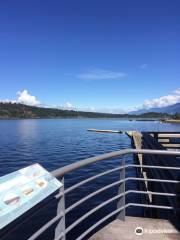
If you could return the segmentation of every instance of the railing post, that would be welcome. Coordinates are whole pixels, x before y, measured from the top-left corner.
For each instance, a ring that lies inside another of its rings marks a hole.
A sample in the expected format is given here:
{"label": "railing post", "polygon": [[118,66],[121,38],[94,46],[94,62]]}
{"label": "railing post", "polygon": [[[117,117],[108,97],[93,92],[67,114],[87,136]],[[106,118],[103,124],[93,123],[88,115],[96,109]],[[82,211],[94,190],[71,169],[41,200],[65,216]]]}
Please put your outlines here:
{"label": "railing post", "polygon": [[124,180],[122,183],[120,183],[118,191],[118,194],[120,194],[124,193],[124,195],[121,197],[120,198],[117,203],[117,208],[119,208],[123,207],[123,208],[120,212],[117,217],[117,219],[119,219],[123,221],[125,221],[125,162],[125,158],[124,156],[121,162],[121,164],[123,167],[120,171],[120,180]]}
{"label": "railing post", "polygon": [[[175,204],[176,208],[180,209],[180,184],[179,182],[176,186],[176,195],[177,193],[176,200],[176,206]],[[180,220],[180,211],[178,211],[180,210],[176,211],[176,215],[178,223]],[[180,177],[179,178],[178,176],[177,181],[180,181]]]}
{"label": "railing post", "polygon": [[63,217],[60,220],[57,226],[56,225],[55,234],[54,240],[60,240],[58,239],[64,240],[66,239],[65,232],[65,203],[64,186],[64,177],[62,177],[61,180],[60,180],[63,185],[60,189],[60,190],[59,194],[63,194],[62,195],[60,198],[57,209],[57,214],[63,213]]}

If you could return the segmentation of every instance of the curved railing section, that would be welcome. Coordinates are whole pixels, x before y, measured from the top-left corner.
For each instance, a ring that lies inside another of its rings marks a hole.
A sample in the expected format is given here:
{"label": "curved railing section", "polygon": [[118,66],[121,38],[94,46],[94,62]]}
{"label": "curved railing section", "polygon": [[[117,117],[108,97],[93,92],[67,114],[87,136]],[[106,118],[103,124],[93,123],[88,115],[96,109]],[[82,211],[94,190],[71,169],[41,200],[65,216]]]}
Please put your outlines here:
{"label": "curved railing section", "polygon": [[[147,178],[146,180],[142,177],[126,177],[125,171],[130,168],[140,169],[144,168],[147,169],[156,170],[156,169],[180,172],[180,167],[171,167],[155,165],[148,165],[130,164],[126,163],[126,159],[127,158],[123,157],[129,154],[138,155],[136,154],[159,156],[171,156],[180,157],[180,152],[175,151],[153,150],[147,150],[125,149],[122,150],[100,155],[95,157],[88,158],[84,160],[71,164],[53,171],[52,174],[57,178],[64,184],[64,177],[66,174],[81,168],[100,161],[104,161],[111,158],[118,157],[122,157],[121,161],[121,165],[117,167],[103,172],[79,182],[72,186],[64,190],[64,185],[60,189],[58,194],[55,195],[55,199],[58,199],[59,202],[56,217],[55,217],[47,223],[30,237],[29,240],[33,240],[36,239],[49,228],[54,224],[57,223],[54,239],[57,240],[65,240],[68,233],[74,229],[88,217],[100,209],[113,202],[113,201],[117,201],[117,209],[111,212],[107,215],[91,226],[76,238],[76,240],[81,240],[86,238],[90,233],[107,220],[111,218],[112,216],[117,215],[118,219],[125,220],[126,209],[129,207],[138,207],[145,208],[171,210],[175,213],[179,210],[178,206],[170,204],[171,205],[159,205],[140,203],[126,203],[126,196],[131,193],[145,195],[152,195],[163,196],[167,198],[174,198],[176,199],[179,194],[178,192],[159,192],[136,190],[131,189],[126,191],[126,184],[128,181],[145,182],[155,182],[163,184],[171,184],[175,185],[180,183],[179,179],[169,179]],[[119,180],[109,184],[91,193],[69,206],[65,210],[65,202],[67,194],[86,184],[91,182],[103,176],[110,174],[118,171],[120,176]],[[119,188],[116,196],[109,196],[109,199],[100,203],[100,204],[87,212],[82,216],[70,225],[71,226],[66,227],[65,220],[67,214],[76,208],[80,207],[80,205],[86,201],[110,188],[116,186]],[[177,161],[179,160],[177,157]]]}

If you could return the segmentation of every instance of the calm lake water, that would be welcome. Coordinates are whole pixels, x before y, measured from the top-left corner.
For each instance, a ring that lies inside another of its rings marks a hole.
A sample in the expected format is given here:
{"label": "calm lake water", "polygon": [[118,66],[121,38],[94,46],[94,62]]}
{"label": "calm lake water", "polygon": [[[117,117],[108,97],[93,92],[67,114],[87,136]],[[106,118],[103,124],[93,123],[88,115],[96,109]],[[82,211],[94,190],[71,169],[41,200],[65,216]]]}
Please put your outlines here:
{"label": "calm lake water", "polygon": [[[66,165],[89,157],[108,152],[131,147],[129,138],[123,134],[110,134],[89,132],[85,130],[89,128],[105,129],[120,130],[124,131],[129,130],[152,131],[180,131],[180,125],[176,124],[169,124],[147,121],[129,121],[109,119],[108,120],[94,119],[56,119],[52,120],[0,120],[0,176],[11,172],[35,163],[39,163],[48,170],[51,171],[55,169]],[[119,165],[121,158],[113,159],[99,163],[93,165],[74,172],[66,176],[66,186],[69,186],[83,179],[108,169],[116,167]],[[118,174],[109,175],[89,184],[77,191],[70,193],[67,199],[66,207],[94,190],[118,179]],[[89,202],[83,204],[80,210],[76,210],[69,215],[66,223],[69,224],[88,210],[102,201],[106,199],[118,189],[113,189],[108,191],[99,197],[94,198]],[[110,211],[116,207],[112,204],[102,211],[88,220],[88,222],[82,224],[73,234],[73,231],[68,239],[74,239],[77,234],[85,229],[97,219],[101,216],[105,215]],[[43,213],[47,215],[56,207],[52,205]],[[133,199],[138,202],[138,198],[134,196],[129,196],[126,201],[130,201]],[[140,215],[141,211],[138,212],[132,209],[130,214]],[[126,174],[133,175],[136,174],[131,170]],[[51,239],[47,234],[41,239]],[[132,162],[132,158],[128,158],[127,161]],[[16,239],[20,240],[22,235]],[[138,188],[134,184],[133,188]]]}

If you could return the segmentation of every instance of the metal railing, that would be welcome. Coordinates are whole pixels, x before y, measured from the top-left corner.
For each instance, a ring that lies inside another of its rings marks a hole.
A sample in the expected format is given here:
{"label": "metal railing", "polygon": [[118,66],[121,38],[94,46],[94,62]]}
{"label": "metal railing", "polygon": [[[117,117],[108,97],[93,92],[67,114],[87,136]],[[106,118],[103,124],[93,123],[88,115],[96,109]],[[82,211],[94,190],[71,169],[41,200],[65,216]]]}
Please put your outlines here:
{"label": "metal railing", "polygon": [[[103,172],[77,183],[74,185],[64,190],[64,185],[60,188],[59,193],[55,195],[55,199],[58,199],[59,203],[58,204],[57,215],[42,227],[29,238],[29,240],[35,240],[43,233],[54,224],[57,223],[54,236],[51,238],[57,240],[65,240],[67,235],[70,231],[74,229],[88,217],[94,213],[101,209],[108,204],[112,203],[113,201],[117,201],[117,208],[101,219],[96,222],[76,238],[78,240],[82,240],[89,234],[99,226],[107,220],[116,215],[118,219],[125,220],[126,213],[126,209],[133,206],[134,207],[157,209],[171,210],[175,213],[179,211],[179,207],[175,204],[165,205],[161,205],[138,203],[126,203],[126,196],[131,193],[146,195],[149,194],[157,196],[163,196],[168,197],[175,198],[179,197],[179,193],[175,191],[173,192],[160,192],[133,190],[126,190],[126,182],[130,181],[144,182],[144,181],[175,185],[180,184],[180,179],[163,179],[147,178],[146,180],[142,177],[127,177],[125,173],[128,168],[136,168],[134,169],[142,168],[154,170],[158,169],[172,171],[179,171],[180,167],[171,167],[154,165],[154,166],[149,165],[127,164],[124,156],[131,154],[135,155],[140,154],[144,156],[149,155],[158,156],[162,155],[180,157],[180,152],[175,151],[153,150],[147,150],[125,149],[123,150],[117,151],[89,158],[66,166],[56,170],[51,173],[64,184],[64,176],[68,173],[86,166],[90,164],[109,159],[115,157],[122,157],[121,164],[120,166]],[[65,199],[67,194],[73,191],[83,185],[99,178],[108,174],[116,172],[116,171],[120,171],[120,176],[119,180],[109,184],[91,193],[69,206],[65,210]],[[70,226],[66,227],[65,221],[66,215],[74,209],[78,207],[83,203],[95,196],[110,188],[115,187],[113,186],[118,186],[118,192],[116,196],[109,196],[110,198],[104,201],[94,208],[87,212],[78,219],[73,222]]]}

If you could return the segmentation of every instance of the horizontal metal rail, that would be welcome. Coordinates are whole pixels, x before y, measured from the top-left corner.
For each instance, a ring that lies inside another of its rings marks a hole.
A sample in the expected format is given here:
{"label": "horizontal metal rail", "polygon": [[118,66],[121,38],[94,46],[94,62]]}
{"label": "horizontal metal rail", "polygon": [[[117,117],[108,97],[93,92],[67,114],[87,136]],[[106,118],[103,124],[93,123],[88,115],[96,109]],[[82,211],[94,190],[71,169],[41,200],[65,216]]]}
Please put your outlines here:
{"label": "horizontal metal rail", "polygon": [[124,207],[121,207],[119,208],[107,215],[96,223],[96,224],[93,225],[81,235],[75,240],[80,240],[82,239],[89,233],[94,229],[107,220],[111,217],[113,216],[124,209]]}
{"label": "horizontal metal rail", "polygon": [[[170,180],[153,179],[147,179],[141,178],[127,177],[127,178],[114,182],[104,187],[99,189],[88,195],[72,205],[68,208],[66,209],[65,213],[67,213],[74,209],[74,208],[78,206],[89,199],[98,194],[110,188],[118,185],[123,182],[126,182],[131,180],[136,181],[141,181],[156,182],[171,183],[176,184],[180,183],[180,181]],[[180,169],[180,168],[178,169],[179,171]],[[168,194],[167,192],[167,194],[166,197]],[[150,194],[150,191],[149,192]]]}
{"label": "horizontal metal rail", "polygon": [[173,207],[157,205],[153,205],[141,204],[129,203],[127,204],[123,207],[121,207],[115,210],[109,214],[107,215],[96,223],[89,228],[75,240],[82,240],[85,236],[91,232],[100,225],[114,215],[118,214],[117,213],[121,211],[125,208],[132,207],[132,206],[141,207],[154,208],[170,210],[174,210],[174,208]]}
{"label": "horizontal metal rail", "polygon": [[67,209],[66,210],[65,212],[67,213],[73,209],[87,200],[100,193],[114,186],[118,185],[123,182],[125,182],[124,178],[123,180],[120,180],[110,184],[100,189],[99,189],[83,198],[71,206]]}
{"label": "horizontal metal rail", "polygon": [[[177,194],[155,192],[149,191],[143,191],[129,190],[124,193],[118,195],[110,199],[109,199],[96,207],[87,213],[77,221],[72,224],[74,225],[72,225],[66,229],[66,233],[68,233],[73,228],[90,215],[95,212],[99,209],[111,202],[115,200],[124,195],[126,195],[132,193],[144,194],[148,194],[150,193],[154,195],[171,196],[177,196]],[[120,183],[124,181],[125,180],[122,180],[115,182],[90,194],[84,198],[74,204],[65,211],[66,214],[73,209],[85,201],[103,191],[108,189],[109,188],[119,184]],[[40,229],[28,239],[30,240],[34,240],[46,230],[63,216],[63,214],[61,213],[51,220]],[[136,178],[126,178],[125,181],[130,180],[143,180],[144,182],[144,179]],[[174,181],[164,180],[165,182],[180,183],[180,181]],[[149,181],[156,181],[155,179],[149,179]],[[167,209],[173,209],[171,208],[167,207],[169,208]],[[159,183],[159,179],[157,180]]]}
{"label": "horizontal metal rail", "polygon": [[83,181],[81,181],[81,182],[74,185],[66,190],[65,191],[64,193],[66,194],[83,185],[91,181],[93,181],[93,180],[103,176],[119,170],[123,167],[118,167],[113,169],[112,169],[96,175],[89,178]]}
{"label": "horizontal metal rail", "polygon": [[[62,178],[66,174],[78,169],[86,166],[90,164],[109,159],[115,157],[122,157],[129,154],[139,154],[148,155],[146,154],[173,156],[180,157],[180,152],[174,151],[159,150],[133,149],[124,149],[122,150],[100,155],[95,157],[88,158],[84,160],[71,164],[56,170],[51,173],[58,178]],[[34,240],[50,227],[56,222],[62,218],[68,213],[81,204],[93,197],[111,188],[119,185],[124,184],[128,181],[154,182],[167,184],[169,183],[176,184],[180,184],[179,180],[170,179],[166,179],[150,178],[146,179],[139,177],[125,177],[125,174],[124,177],[120,176],[120,180],[116,181],[105,186],[89,194],[78,201],[74,203],[62,212],[58,213],[57,216],[52,219],[41,228],[28,239],[30,240]],[[116,200],[118,201],[129,194],[142,194],[146,195],[148,194],[160,196],[165,197],[179,197],[179,194],[171,192],[161,192],[147,191],[133,190],[131,189],[126,191],[118,193],[118,194],[103,202],[86,213],[66,228],[62,229],[60,234],[53,239],[56,240],[65,240],[67,232],[68,233],[79,224],[92,214],[94,213],[108,204]],[[88,178],[66,189],[55,196],[56,199],[60,199],[66,196],[72,191],[81,186],[108,174],[114,173],[116,171],[124,171],[129,168],[156,169],[178,171],[180,170],[180,167],[175,167],[159,166],[128,164],[123,165],[115,168],[98,174],[94,176]],[[109,214],[100,220],[79,236],[76,240],[81,240],[94,229],[102,223],[114,215],[124,210],[129,207],[142,207],[162,209],[173,210],[179,211],[179,209],[172,206],[165,206],[148,204],[136,203],[128,203],[119,207],[114,211]]]}
{"label": "horizontal metal rail", "polygon": [[[66,233],[68,232],[78,224],[91,214],[96,211],[100,208],[104,206],[110,202],[122,196],[124,194],[121,194],[101,204],[86,214],[73,224],[69,227],[67,228]],[[74,207],[78,207],[77,206],[91,197],[105,190],[122,182],[123,181],[118,181],[116,182],[111,184],[101,189],[96,191],[82,199],[78,202],[76,203],[66,210],[66,213],[73,209]],[[80,186],[85,183],[95,179],[96,178],[104,175],[122,168],[123,167],[118,167],[118,168],[104,172],[103,174],[99,174],[88,179],[83,182],[80,183],[75,186],[71,190],[75,189],[75,188]],[[167,182],[175,183],[179,183],[179,181],[166,180],[152,179],[148,179],[148,181]],[[125,195],[129,193],[139,193],[146,194],[150,193],[150,192],[146,192],[129,190],[130,191],[128,191],[124,193]],[[166,193],[155,193],[151,192],[153,194],[160,195],[172,196],[176,196],[176,194]],[[135,180],[144,181],[144,179],[136,178],[127,178],[123,180],[125,181],[130,180]],[[167,169],[166,167],[156,166],[148,166],[149,168],[151,167],[158,168]],[[124,167],[140,167],[138,166],[132,165],[128,165]],[[171,167],[175,170],[180,170],[180,168]],[[147,167],[147,165],[143,166],[146,167]],[[169,206],[168,209],[170,209]]]}
{"label": "horizontal metal rail", "polygon": [[[78,183],[67,189],[66,189],[64,193],[66,194],[85,184],[91,181],[93,181],[93,180],[105,175],[109,174],[118,170],[120,170],[124,168],[133,168],[131,167],[138,168],[144,168],[142,167],[147,168],[154,169],[175,170],[180,170],[180,167],[173,167],[157,166],[143,165],[127,164],[126,165],[112,169],[96,175],[89,178],[80,182],[81,183]],[[57,198],[61,196],[59,195],[57,195]]]}
{"label": "horizontal metal rail", "polygon": [[29,238],[28,240],[34,240],[38,238],[36,237],[38,237],[44,232],[51,226],[61,218],[63,217],[63,212],[61,212],[61,213],[57,215],[57,216],[52,219],[42,227]]}
{"label": "horizontal metal rail", "polygon": [[69,172],[70,172],[88,165],[96,162],[108,159],[115,157],[117,157],[129,154],[147,154],[173,156],[180,156],[180,152],[174,151],[158,150],[154,150],[138,149],[140,150],[134,149],[125,149],[117,151],[116,151],[105,154],[100,155],[95,157],[88,158],[84,160],[82,160],[66,166],[53,171],[52,172],[53,175],[58,178],[63,176]]}
{"label": "horizontal metal rail", "polygon": [[[92,214],[101,208],[105,206],[111,202],[119,198],[124,195],[127,195],[131,193],[142,194],[147,194],[151,193],[152,195],[167,196],[176,197],[177,195],[178,194],[164,193],[159,192],[145,191],[129,190],[117,195],[112,198],[109,199],[104,202],[91,210],[84,215],[76,221],[66,229],[66,233],[67,233],[84,220]],[[146,204],[140,204],[137,206],[141,206],[144,207],[148,205]],[[168,209],[174,209],[172,208],[166,208],[166,206],[161,206],[161,208]],[[150,206],[156,207],[156,205],[152,205]],[[81,203],[77,202],[79,203],[78,205]],[[128,204],[127,205],[128,207]]]}

